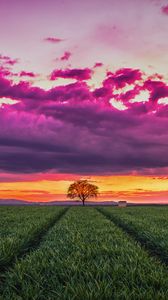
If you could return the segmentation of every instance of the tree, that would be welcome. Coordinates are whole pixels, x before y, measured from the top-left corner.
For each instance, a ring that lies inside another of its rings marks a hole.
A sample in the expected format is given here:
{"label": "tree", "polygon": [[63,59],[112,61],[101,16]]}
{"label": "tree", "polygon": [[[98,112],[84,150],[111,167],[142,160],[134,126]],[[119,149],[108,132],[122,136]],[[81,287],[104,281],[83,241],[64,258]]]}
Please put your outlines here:
{"label": "tree", "polygon": [[79,198],[82,202],[84,207],[85,203],[85,199],[86,200],[93,197],[97,197],[98,193],[98,187],[95,185],[91,184],[86,180],[80,180],[76,181],[68,187],[67,197],[69,197],[71,199]]}

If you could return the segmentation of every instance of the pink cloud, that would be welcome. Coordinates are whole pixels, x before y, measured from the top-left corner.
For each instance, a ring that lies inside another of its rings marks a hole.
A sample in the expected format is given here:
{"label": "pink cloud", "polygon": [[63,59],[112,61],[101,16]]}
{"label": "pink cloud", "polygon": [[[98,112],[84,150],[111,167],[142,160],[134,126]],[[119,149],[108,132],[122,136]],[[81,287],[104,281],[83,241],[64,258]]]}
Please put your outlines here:
{"label": "pink cloud", "polygon": [[162,13],[166,15],[168,15],[168,5],[164,6],[162,8]]}
{"label": "pink cloud", "polygon": [[36,74],[32,72],[22,71],[19,73],[20,78],[21,77],[32,77],[32,78],[36,77]]}
{"label": "pink cloud", "polygon": [[[134,109],[136,113],[140,113],[150,111],[156,106],[159,99],[161,98],[168,97],[168,86],[162,81],[158,81],[150,80],[151,76],[142,83],[142,74],[139,70],[127,69],[118,70],[114,73],[108,73],[106,79],[102,82],[103,86],[92,91],[91,92],[86,83],[81,82],[90,78],[92,73],[91,69],[85,68],[87,69],[77,69],[55,70],[51,75],[51,80],[58,78],[72,78],[77,80],[77,82],[63,86],[58,86],[46,91],[38,87],[33,87],[29,82],[21,81],[17,84],[12,84],[12,82],[4,78],[4,73],[3,69],[0,79],[0,97],[8,97],[17,100],[22,100],[22,103],[28,105],[28,109],[35,108],[36,106],[34,100],[53,101],[61,102],[72,101],[89,101],[93,102],[101,101],[99,104],[109,106],[109,100],[113,98],[118,101],[123,101],[127,106],[127,108]],[[146,104],[140,103],[132,103],[131,101],[142,92],[140,91],[149,91],[149,100]],[[129,85],[133,85],[130,90],[123,92],[121,89]],[[27,75],[31,77],[35,77],[34,73],[24,72],[24,70],[22,76]],[[157,109],[161,109],[162,105],[159,104]],[[165,107],[163,111],[167,111]],[[37,101],[37,108],[39,104]],[[119,91],[116,94],[115,91]]]}
{"label": "pink cloud", "polygon": [[167,85],[162,81],[156,81],[149,79],[147,80],[146,80],[143,87],[149,90],[150,92],[150,99],[152,102],[156,102],[161,98],[168,97],[168,85]]}
{"label": "pink cloud", "polygon": [[94,68],[101,67],[103,66],[103,63],[97,62],[96,64],[95,62]]}
{"label": "pink cloud", "polygon": [[25,182],[25,181],[29,182],[45,180],[54,181],[63,181],[61,180],[67,181],[71,181],[78,180],[82,177],[80,175],[74,174],[66,174],[47,172],[41,173],[29,174],[21,173],[23,174],[11,173],[2,173],[1,171],[0,176],[0,182]]}
{"label": "pink cloud", "polygon": [[17,63],[18,63],[18,59],[12,59],[14,60],[10,59],[6,61],[6,64],[13,66],[14,65]]}
{"label": "pink cloud", "polygon": [[68,51],[64,52],[63,56],[59,59],[63,61],[65,60],[67,60],[65,61],[69,60],[70,56],[71,58],[72,53]]}
{"label": "pink cloud", "polygon": [[[91,90],[87,83],[82,81],[83,75],[79,72],[68,75],[79,80],[74,83],[56,87],[46,90],[36,87],[25,81],[15,84],[11,81],[3,78],[3,73],[0,79],[0,97],[20,100],[16,104],[4,106],[0,111],[0,168],[5,172],[26,173],[50,172],[76,174],[80,173],[87,174],[129,173],[135,170],[140,173],[161,170],[168,166],[167,153],[168,127],[168,106],[157,104],[157,98],[167,94],[167,85],[162,81],[154,81],[148,78],[143,84],[140,70],[128,69],[122,69],[108,75],[99,89]],[[147,102],[131,103],[137,94],[145,90],[149,91],[150,96]],[[127,106],[127,110],[121,111],[111,105],[111,99],[122,102]],[[116,94],[113,92],[130,84],[134,84],[132,90]],[[62,70],[64,76],[65,70]]]}
{"label": "pink cloud", "polygon": [[52,43],[59,43],[64,41],[65,40],[60,38],[54,37],[46,37],[48,38],[44,38],[44,42],[45,41]]}
{"label": "pink cloud", "polygon": [[86,80],[90,79],[92,74],[92,70],[88,68],[84,68],[86,69],[71,69],[59,70],[55,70],[51,73],[50,78],[52,80],[54,80],[58,78],[69,78],[79,80]]}
{"label": "pink cloud", "polygon": [[107,79],[105,79],[104,84],[106,86],[111,85],[109,86],[113,86],[118,89],[118,88],[122,88],[126,86],[128,84],[132,84],[139,80],[141,80],[142,76],[142,72],[140,70],[136,70],[129,68],[118,69],[115,73],[109,72],[107,74]]}
{"label": "pink cloud", "polygon": [[2,66],[0,66],[0,77],[6,76],[4,77],[8,76],[12,76],[13,73],[9,70],[9,68]]}
{"label": "pink cloud", "polygon": [[0,62],[1,60],[4,64],[12,66],[16,64],[17,62],[18,64],[18,59],[13,59],[8,56],[6,56],[0,55]]}

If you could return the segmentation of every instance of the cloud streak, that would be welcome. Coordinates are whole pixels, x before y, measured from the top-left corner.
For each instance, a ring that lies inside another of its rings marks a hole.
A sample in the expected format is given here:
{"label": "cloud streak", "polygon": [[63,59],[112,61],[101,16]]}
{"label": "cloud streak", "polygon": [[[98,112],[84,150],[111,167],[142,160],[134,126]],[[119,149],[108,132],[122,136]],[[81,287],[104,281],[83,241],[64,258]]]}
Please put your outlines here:
{"label": "cloud streak", "polygon": [[64,41],[65,40],[57,37],[47,37],[43,39],[45,40],[43,41],[55,44],[60,43]]}
{"label": "cloud streak", "polygon": [[12,59],[11,57],[2,55],[0,53],[0,62],[5,65],[12,66],[18,63],[18,59]]}
{"label": "cloud streak", "polygon": [[35,78],[36,76],[36,74],[32,72],[22,71],[19,73],[20,78],[21,77],[28,77]]}
{"label": "cloud streak", "polygon": [[83,69],[75,69],[55,70],[51,73],[50,79],[53,80],[57,79],[58,78],[72,79],[81,80],[87,80],[91,78],[92,73],[91,69],[87,68]]}

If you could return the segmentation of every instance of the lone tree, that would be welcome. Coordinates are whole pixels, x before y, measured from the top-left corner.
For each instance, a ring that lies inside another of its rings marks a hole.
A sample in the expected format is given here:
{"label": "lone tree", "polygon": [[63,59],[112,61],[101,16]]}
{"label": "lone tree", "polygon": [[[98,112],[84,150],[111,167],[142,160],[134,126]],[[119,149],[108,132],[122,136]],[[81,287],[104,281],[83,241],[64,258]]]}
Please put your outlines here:
{"label": "lone tree", "polygon": [[98,193],[98,187],[95,185],[91,184],[86,180],[80,180],[76,181],[68,187],[67,197],[69,197],[71,199],[79,198],[82,202],[84,207],[85,203],[85,200],[89,199],[87,198],[97,197]]}

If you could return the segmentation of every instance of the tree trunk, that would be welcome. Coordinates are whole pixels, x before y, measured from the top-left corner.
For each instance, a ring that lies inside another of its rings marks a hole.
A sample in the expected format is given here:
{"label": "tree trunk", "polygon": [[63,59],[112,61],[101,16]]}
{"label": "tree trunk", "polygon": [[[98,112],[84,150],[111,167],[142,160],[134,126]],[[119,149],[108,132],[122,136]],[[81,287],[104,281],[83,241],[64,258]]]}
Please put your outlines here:
{"label": "tree trunk", "polygon": [[82,199],[83,206],[85,206],[85,201],[86,200]]}

